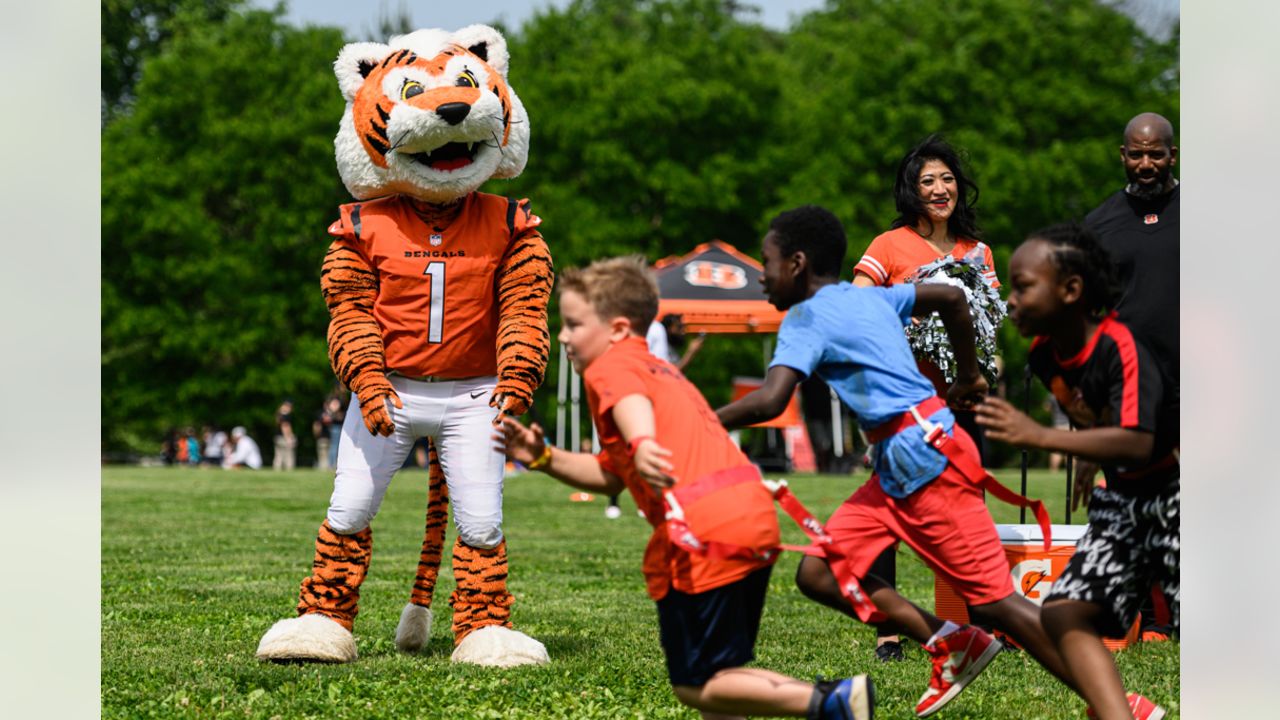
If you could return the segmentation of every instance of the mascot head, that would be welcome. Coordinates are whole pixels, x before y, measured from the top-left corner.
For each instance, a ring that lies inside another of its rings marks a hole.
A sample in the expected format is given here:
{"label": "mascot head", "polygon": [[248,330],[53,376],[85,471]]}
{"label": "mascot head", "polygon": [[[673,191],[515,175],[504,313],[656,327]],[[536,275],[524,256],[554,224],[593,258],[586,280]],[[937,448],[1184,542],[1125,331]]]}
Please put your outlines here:
{"label": "mascot head", "polygon": [[508,50],[503,36],[488,25],[472,25],[451,34],[439,29],[423,30],[392,38],[388,44],[362,42],[345,45],[335,63],[335,75],[347,104],[335,142],[336,160],[342,180],[353,197],[363,200],[390,194],[402,194],[430,202],[447,202],[471,193],[491,177],[510,178],[519,175],[527,161],[529,128],[525,107],[507,84]]}

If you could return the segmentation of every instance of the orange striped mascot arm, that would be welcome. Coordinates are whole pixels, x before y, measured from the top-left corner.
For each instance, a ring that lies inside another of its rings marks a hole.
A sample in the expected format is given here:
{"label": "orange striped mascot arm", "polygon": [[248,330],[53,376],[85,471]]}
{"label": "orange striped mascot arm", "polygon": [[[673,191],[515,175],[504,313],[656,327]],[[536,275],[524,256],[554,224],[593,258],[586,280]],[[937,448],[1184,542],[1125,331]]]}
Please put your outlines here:
{"label": "orange striped mascot arm", "polygon": [[386,408],[386,401],[402,408],[399,397],[384,374],[384,349],[381,331],[372,312],[378,289],[377,276],[364,257],[342,237],[332,243],[325,257],[321,271],[321,287],[331,318],[328,333],[329,358],[336,377],[357,395],[365,425],[371,433],[388,436],[394,431],[394,425]]}
{"label": "orange striped mascot arm", "polygon": [[522,415],[530,408],[536,388],[541,385],[549,358],[550,340],[547,317],[547,308],[554,279],[553,263],[548,247],[541,235],[533,226],[540,221],[529,212],[528,201],[521,201],[517,210],[517,231],[499,269],[497,287],[499,310],[497,345],[498,382],[491,404],[503,414]]}

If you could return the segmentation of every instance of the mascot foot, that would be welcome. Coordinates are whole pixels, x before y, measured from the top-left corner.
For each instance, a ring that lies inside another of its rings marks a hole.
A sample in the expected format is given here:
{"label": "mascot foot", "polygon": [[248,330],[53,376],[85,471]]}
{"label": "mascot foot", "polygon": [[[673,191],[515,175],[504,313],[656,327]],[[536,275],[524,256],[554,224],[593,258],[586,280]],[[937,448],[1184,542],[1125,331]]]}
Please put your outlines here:
{"label": "mascot foot", "polygon": [[429,608],[410,603],[404,607],[396,630],[395,641],[397,648],[403,652],[412,653],[420,650],[428,643],[433,616]]}
{"label": "mascot foot", "polygon": [[497,625],[491,625],[476,630],[467,635],[456,647],[451,657],[452,662],[466,663],[502,668],[534,664],[547,664],[549,659],[545,646],[540,642],[520,632]]}
{"label": "mascot foot", "polygon": [[257,659],[278,662],[313,662],[346,663],[354,660],[358,657],[353,634],[337,622],[320,613],[309,613],[298,617],[282,620],[274,624],[261,639],[256,654]]}

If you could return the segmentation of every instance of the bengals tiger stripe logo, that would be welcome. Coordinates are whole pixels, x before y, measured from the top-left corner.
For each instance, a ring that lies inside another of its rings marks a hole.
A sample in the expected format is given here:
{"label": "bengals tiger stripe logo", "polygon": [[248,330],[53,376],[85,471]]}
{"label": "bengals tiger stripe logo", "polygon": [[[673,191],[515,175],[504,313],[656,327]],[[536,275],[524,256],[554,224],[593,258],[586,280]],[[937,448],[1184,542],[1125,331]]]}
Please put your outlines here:
{"label": "bengals tiger stripe logo", "polygon": [[747,278],[745,270],[739,266],[709,261],[693,261],[686,265],[683,274],[685,281],[691,285],[701,287],[711,287],[729,290],[735,290],[747,286]]}

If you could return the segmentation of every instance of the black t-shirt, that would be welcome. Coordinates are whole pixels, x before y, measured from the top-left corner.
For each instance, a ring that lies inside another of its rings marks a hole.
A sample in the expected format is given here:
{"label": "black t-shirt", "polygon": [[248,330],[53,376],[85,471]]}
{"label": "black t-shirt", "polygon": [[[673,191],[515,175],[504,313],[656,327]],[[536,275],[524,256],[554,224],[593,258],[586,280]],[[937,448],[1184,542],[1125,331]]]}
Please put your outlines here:
{"label": "black t-shirt", "polygon": [[1135,198],[1123,190],[1116,192],[1087,216],[1086,223],[1097,235],[1117,268],[1123,293],[1116,308],[1121,322],[1129,326],[1145,346],[1149,348],[1168,379],[1173,400],[1177,402],[1180,372],[1179,353],[1179,208],[1180,186],[1175,186],[1171,193],[1151,200]]}
{"label": "black t-shirt", "polygon": [[1178,464],[1170,455],[1179,443],[1179,424],[1177,408],[1165,391],[1162,375],[1148,350],[1135,339],[1126,326],[1118,321],[1114,313],[1101,323],[1095,335],[1075,357],[1059,358],[1046,337],[1035,338],[1028,358],[1032,370],[1050,391],[1076,428],[1117,427],[1155,433],[1151,458],[1142,465],[1128,467],[1102,466],[1109,487],[1119,491],[1142,492],[1144,488],[1156,488],[1178,476]]}

